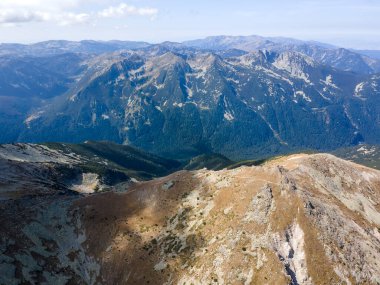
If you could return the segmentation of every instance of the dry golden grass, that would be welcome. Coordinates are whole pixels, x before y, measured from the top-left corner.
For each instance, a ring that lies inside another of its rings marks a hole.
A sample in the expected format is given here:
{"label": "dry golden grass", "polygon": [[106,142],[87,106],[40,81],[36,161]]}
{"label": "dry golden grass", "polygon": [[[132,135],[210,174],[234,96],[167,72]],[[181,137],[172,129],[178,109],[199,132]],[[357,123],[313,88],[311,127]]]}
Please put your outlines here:
{"label": "dry golden grass", "polygon": [[[362,216],[350,210],[337,198],[322,191],[312,177],[300,178],[297,166],[309,158],[305,154],[271,161],[260,167],[243,167],[237,170],[182,172],[164,178],[138,184],[124,193],[106,193],[87,197],[75,205],[81,212],[86,235],[91,237],[87,242],[89,253],[101,263],[101,276],[109,284],[162,284],[166,282],[192,284],[216,284],[220,283],[231,284],[289,284],[290,279],[273,245],[273,236],[279,237],[281,242],[286,242],[285,235],[295,223],[303,230],[303,245],[296,250],[303,250],[305,254],[305,266],[313,284],[345,284],[334,271],[334,264],[326,254],[326,248],[320,236],[325,234],[308,213],[309,209],[305,205],[312,199],[336,207],[341,215],[357,222],[359,226],[368,227],[369,223]],[[267,214],[261,221],[247,221],[245,217],[252,207],[253,198],[260,202],[259,192],[266,187],[270,187],[272,196]],[[331,248],[338,253],[339,249],[333,242]],[[166,190],[165,185],[171,181],[174,185]],[[380,197],[377,189],[373,197]]]}

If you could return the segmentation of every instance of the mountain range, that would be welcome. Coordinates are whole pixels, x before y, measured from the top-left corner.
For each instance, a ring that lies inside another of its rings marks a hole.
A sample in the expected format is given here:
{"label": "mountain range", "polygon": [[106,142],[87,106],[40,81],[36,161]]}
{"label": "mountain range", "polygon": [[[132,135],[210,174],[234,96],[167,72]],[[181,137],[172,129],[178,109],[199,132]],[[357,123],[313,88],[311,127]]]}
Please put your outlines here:
{"label": "mountain range", "polygon": [[283,284],[300,285],[323,284],[380,284],[380,61],[377,51],[355,51],[317,42],[306,42],[287,38],[241,37],[220,36],[180,43],[167,42],[156,44],[142,42],[50,41],[30,45],[2,44],[0,50],[0,284]]}
{"label": "mountain range", "polygon": [[378,144],[380,139],[380,113],[379,84],[380,60],[362,53],[316,42],[305,42],[286,38],[242,37],[221,36],[180,43],[165,42],[161,44],[116,41],[106,42],[85,41],[81,42],[54,41],[28,45],[0,44],[0,142],[43,142],[54,141],[79,143],[88,140],[106,140],[129,145],[160,155],[178,159],[187,158],[206,153],[219,153],[231,159],[260,158],[268,155],[307,149],[326,150],[363,143]]}

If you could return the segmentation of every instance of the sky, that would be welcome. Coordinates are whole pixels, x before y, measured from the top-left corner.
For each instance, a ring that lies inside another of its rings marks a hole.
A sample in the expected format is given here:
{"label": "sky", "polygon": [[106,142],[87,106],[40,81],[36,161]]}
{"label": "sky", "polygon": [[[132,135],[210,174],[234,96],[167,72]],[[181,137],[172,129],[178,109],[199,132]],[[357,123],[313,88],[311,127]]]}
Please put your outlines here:
{"label": "sky", "polygon": [[251,35],[291,37],[303,40],[315,40],[349,48],[380,50],[380,0],[259,0],[185,0],[56,0],[0,0],[0,42],[32,43],[41,41],[58,39],[73,40],[91,39],[96,40],[135,40],[156,43],[164,41],[181,41],[217,35]]}

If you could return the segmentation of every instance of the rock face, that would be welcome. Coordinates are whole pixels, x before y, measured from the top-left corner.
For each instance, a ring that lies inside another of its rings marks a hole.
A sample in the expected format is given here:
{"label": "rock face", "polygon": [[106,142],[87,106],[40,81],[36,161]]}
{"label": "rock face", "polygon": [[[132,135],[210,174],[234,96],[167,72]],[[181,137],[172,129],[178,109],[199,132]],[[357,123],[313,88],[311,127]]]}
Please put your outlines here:
{"label": "rock face", "polygon": [[115,284],[319,284],[378,284],[380,280],[380,172],[325,154],[308,155],[300,154],[272,160],[261,166],[239,168],[231,170],[211,171],[205,170],[176,172],[166,177],[136,184],[125,190],[118,186],[116,191],[83,196],[71,196],[63,195],[59,198],[36,201],[24,199],[3,201],[0,214],[1,228],[0,283],[17,284],[24,282],[36,283]]}

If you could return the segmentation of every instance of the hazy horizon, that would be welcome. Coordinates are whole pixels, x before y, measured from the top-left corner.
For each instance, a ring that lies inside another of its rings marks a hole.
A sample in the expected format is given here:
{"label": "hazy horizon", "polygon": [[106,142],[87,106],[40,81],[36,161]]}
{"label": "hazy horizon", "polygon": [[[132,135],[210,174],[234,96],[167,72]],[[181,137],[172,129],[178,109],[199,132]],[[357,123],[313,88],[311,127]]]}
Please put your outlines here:
{"label": "hazy horizon", "polygon": [[182,41],[173,41],[169,40],[159,41],[154,42],[154,41],[137,40],[131,39],[110,39],[104,40],[87,38],[75,40],[65,39],[49,39],[33,42],[0,42],[0,45],[5,44],[12,44],[31,45],[40,43],[45,42],[57,41],[78,42],[86,41],[103,42],[123,41],[140,42],[144,42],[148,44],[162,44],[166,42],[178,43],[182,43],[188,41],[196,40],[200,40],[211,37],[217,37],[221,36],[232,37],[238,37],[242,36],[243,37],[256,36],[266,38],[281,38],[295,40],[303,41],[312,43],[313,42],[321,44],[334,46],[338,48],[343,48],[355,50],[372,51],[380,51],[380,47],[379,49],[355,48],[344,46],[335,45],[331,43],[322,41],[294,38],[283,36],[276,37],[276,36],[251,35],[242,35],[236,34],[238,35],[212,35],[201,38],[193,38]]}
{"label": "hazy horizon", "polygon": [[50,40],[68,40],[72,41],[89,40],[125,40],[158,43],[165,41],[179,42],[219,35],[257,35],[267,37],[285,37],[308,41],[316,41],[347,48],[375,50],[380,50],[380,2],[372,0],[364,0],[360,2],[352,0],[335,0],[325,1],[305,0],[290,0],[286,2],[278,0],[269,0],[265,2],[242,0],[237,2],[225,1],[203,1],[181,2],[170,0],[130,0],[126,1],[110,0],[68,0],[64,1],[54,0],[1,0],[0,5],[0,43],[20,43],[27,44]]}

